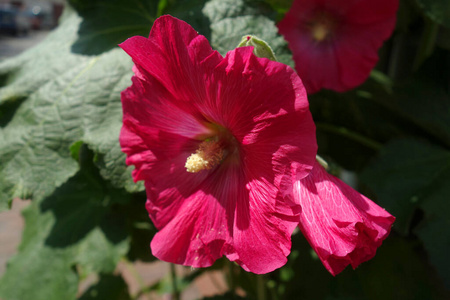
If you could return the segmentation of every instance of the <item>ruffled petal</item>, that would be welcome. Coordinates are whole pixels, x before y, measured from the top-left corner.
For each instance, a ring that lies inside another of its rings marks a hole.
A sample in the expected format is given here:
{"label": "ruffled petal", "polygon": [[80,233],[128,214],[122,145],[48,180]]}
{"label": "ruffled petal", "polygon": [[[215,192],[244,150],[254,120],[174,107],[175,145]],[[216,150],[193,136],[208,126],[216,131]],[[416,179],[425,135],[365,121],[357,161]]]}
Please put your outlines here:
{"label": "ruffled petal", "polygon": [[327,173],[317,162],[309,176],[297,182],[294,187],[294,198],[302,206],[299,227],[329,272],[334,275],[339,273],[350,263],[354,269],[361,263],[370,259],[375,255],[377,249],[388,235],[395,218],[366,197],[357,192],[337,178]]}
{"label": "ruffled petal", "polygon": [[199,99],[203,99],[205,90],[203,73],[199,71],[199,63],[206,60],[213,66],[217,64],[221,59],[220,54],[212,49],[205,37],[200,35],[188,24],[178,19],[168,16],[159,17],[154,23],[148,39],[140,36],[131,37],[119,45],[123,49],[129,54],[142,73],[146,73],[145,77],[150,77],[156,80],[180,103],[187,101],[192,103]]}
{"label": "ruffled petal", "polygon": [[[156,201],[148,200],[147,206],[150,212],[156,209],[161,216],[170,215],[171,219],[155,236],[151,244],[153,254],[162,260],[195,267],[206,267],[212,265],[214,261],[224,255],[241,265],[245,270],[260,274],[272,271],[286,263],[291,244],[290,236],[298,222],[298,217],[288,205],[281,199],[277,188],[268,182],[260,180],[253,180],[249,182],[244,171],[237,166],[225,166],[219,168],[205,178],[200,187],[194,187],[192,195],[177,195],[174,191],[160,195]],[[168,204],[173,202],[182,203],[178,208],[169,207]],[[199,174],[188,174],[193,177]],[[191,185],[187,183],[186,188]]]}
{"label": "ruffled petal", "polygon": [[235,261],[242,266],[245,270],[260,274],[268,273],[284,265],[290,252],[291,246],[290,236],[298,223],[298,218],[299,208],[288,199],[282,195],[277,187],[272,183],[260,177],[259,170],[254,170],[245,168],[246,183],[245,197],[238,198],[236,205],[232,242],[226,250],[225,254],[231,261]]}
{"label": "ruffled petal", "polygon": [[[151,245],[153,255],[165,261],[196,267],[207,267],[213,264],[215,260],[224,255],[225,243],[232,244],[232,236],[235,213],[236,201],[244,197],[240,194],[245,190],[241,187],[244,181],[232,169],[220,167],[205,175],[206,171],[189,175],[187,179],[191,181],[201,181],[201,185],[197,186],[190,184],[185,185],[163,191],[157,198],[149,197],[147,207],[152,217],[152,211],[157,211],[161,216],[170,215],[170,219],[165,225],[158,220],[154,220],[163,225],[153,239]],[[181,204],[175,212],[167,204],[176,202]]]}

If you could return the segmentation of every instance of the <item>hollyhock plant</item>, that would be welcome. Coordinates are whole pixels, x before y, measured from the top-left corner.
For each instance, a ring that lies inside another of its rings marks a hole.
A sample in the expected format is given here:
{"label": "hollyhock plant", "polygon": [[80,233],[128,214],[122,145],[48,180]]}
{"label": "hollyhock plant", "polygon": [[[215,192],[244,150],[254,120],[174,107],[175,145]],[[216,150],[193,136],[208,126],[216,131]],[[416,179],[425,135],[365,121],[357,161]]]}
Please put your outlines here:
{"label": "hollyhock plant", "polygon": [[350,263],[354,269],[361,263],[373,258],[377,249],[388,235],[395,218],[382,208],[335,177],[330,174],[317,162],[309,176],[297,181],[294,186],[294,197],[302,207],[299,226],[300,229],[328,271],[333,275],[340,273]]}
{"label": "hollyhock plant", "polygon": [[295,0],[288,12],[278,25],[279,31],[286,38],[292,51],[297,71],[302,79],[309,95],[323,88],[329,89],[341,92],[354,88],[365,81],[378,60],[378,50],[382,44],[391,34],[395,25],[398,6],[398,0],[348,0],[344,1],[328,0]]}
{"label": "hollyhock plant", "polygon": [[315,128],[309,109],[306,92],[298,75],[289,66],[253,55],[253,47],[243,47],[232,50],[224,57],[212,49],[205,37],[199,34],[188,24],[169,15],[156,19],[148,38],[137,36],[128,39],[120,45],[131,57],[135,65],[131,86],[122,92],[123,122],[120,138],[121,148],[127,155],[127,164],[134,165],[133,177],[135,181],[144,180],[147,194],[146,209],[158,230],[151,243],[152,254],[161,260],[196,267],[208,267],[223,255],[241,265],[245,270],[257,273],[269,272],[283,265],[290,250],[290,237],[298,222],[299,205],[292,198],[293,174],[298,173],[301,178],[308,175],[314,163],[316,151]]}

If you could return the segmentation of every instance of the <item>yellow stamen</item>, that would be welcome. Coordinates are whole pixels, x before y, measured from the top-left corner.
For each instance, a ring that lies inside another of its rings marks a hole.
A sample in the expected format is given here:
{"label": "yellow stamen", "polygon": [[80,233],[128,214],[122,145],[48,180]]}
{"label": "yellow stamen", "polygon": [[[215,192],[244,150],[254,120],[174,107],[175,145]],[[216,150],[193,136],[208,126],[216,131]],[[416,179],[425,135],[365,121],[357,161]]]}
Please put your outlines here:
{"label": "yellow stamen", "polygon": [[317,24],[312,28],[312,33],[313,39],[319,42],[324,40],[330,34],[330,30],[329,29],[325,24],[319,24],[321,23]]}
{"label": "yellow stamen", "polygon": [[187,170],[187,172],[196,173],[202,170],[208,170],[219,164],[223,160],[224,152],[222,148],[217,141],[203,141],[199,146],[195,153],[192,154],[187,158],[185,166]]}
{"label": "yellow stamen", "polygon": [[319,42],[323,41],[327,39],[332,35],[335,30],[337,25],[337,21],[334,17],[329,14],[324,12],[325,13],[320,13],[315,16],[313,20],[309,24],[311,36],[315,41]]}

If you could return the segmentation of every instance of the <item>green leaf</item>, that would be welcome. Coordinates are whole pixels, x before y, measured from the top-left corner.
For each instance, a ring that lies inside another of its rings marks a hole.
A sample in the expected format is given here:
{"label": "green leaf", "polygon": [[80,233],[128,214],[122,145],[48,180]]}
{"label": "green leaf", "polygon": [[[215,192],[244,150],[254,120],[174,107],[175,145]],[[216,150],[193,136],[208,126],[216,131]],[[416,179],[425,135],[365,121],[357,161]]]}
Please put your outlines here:
{"label": "green leaf", "polygon": [[450,28],[450,2],[446,0],[416,0],[419,6],[423,9],[424,13],[434,21],[442,25]]}
{"label": "green leaf", "polygon": [[93,300],[95,299],[102,300],[106,299],[111,300],[132,300],[128,292],[128,287],[122,277],[114,275],[108,274],[101,274],[99,281],[94,285],[90,287],[86,292],[82,294],[79,300]]}
{"label": "green leaf", "polygon": [[310,299],[321,300],[336,299],[393,300],[400,299],[419,300],[423,299],[436,300],[448,299],[448,294],[436,278],[424,259],[418,241],[398,237],[392,234],[383,242],[374,258],[361,264],[355,271],[349,266],[341,273],[334,277],[329,274],[317,257],[308,254],[311,248],[301,233],[293,236],[293,243],[292,247],[300,252],[299,257],[289,257],[289,261],[283,268],[293,269],[294,276],[287,282],[281,282],[278,278],[280,272],[274,272],[272,278],[276,278],[278,284],[277,288],[281,299]]}
{"label": "green leaf", "polygon": [[185,21],[190,24],[193,28],[210,40],[211,33],[210,24],[210,20],[203,14],[202,10],[207,0],[163,0],[159,3],[166,3],[165,7],[162,8],[162,14],[169,14],[180,19]]}
{"label": "green leaf", "polygon": [[[450,277],[448,273],[450,266],[447,256],[447,250],[450,246],[450,209],[448,202],[450,175],[450,151],[414,140],[402,140],[388,144],[379,157],[363,174],[362,178],[376,193],[378,197],[378,202],[397,218],[393,226],[403,234],[408,234],[411,226],[417,225],[414,230],[423,242],[432,262],[448,286],[450,286]],[[411,222],[420,207],[424,214],[418,225]]]}
{"label": "green leaf", "polygon": [[253,35],[265,41],[270,45],[276,56],[278,61],[289,65],[293,67],[294,63],[286,42],[282,36],[278,34],[278,30],[274,22],[269,16],[275,17],[269,7],[260,1],[232,0],[210,0],[204,7],[203,12],[209,19],[211,23],[211,45],[223,55],[229,51],[237,47],[243,35]]}
{"label": "green leaf", "polygon": [[447,287],[450,291],[450,275],[447,270],[450,270],[450,262],[448,258],[448,249],[450,249],[450,206],[448,202],[448,195],[450,195],[450,187],[448,183],[450,179],[450,168],[447,163],[447,169],[436,179],[432,189],[428,192],[426,202],[421,203],[421,207],[425,213],[424,219],[414,231],[422,241],[429,255],[430,262],[435,266],[440,275],[444,280]]}
{"label": "green leaf", "polygon": [[149,1],[139,0],[72,0],[70,2],[77,10],[80,15],[83,19],[78,31],[78,37],[76,41],[72,46],[72,52],[90,55],[97,55],[109,50],[130,37],[136,35],[148,36],[151,27],[154,21],[157,17],[158,1],[154,0]]}
{"label": "green leaf", "polygon": [[8,267],[6,272],[0,280],[0,299],[17,300],[29,299],[38,300],[46,300],[75,299],[78,285],[78,275],[70,268],[70,253],[63,251],[56,251],[40,244],[22,250],[19,254],[9,261]]}
{"label": "green leaf", "polygon": [[73,266],[78,265],[83,276],[95,272],[113,272],[117,263],[126,253],[128,249],[128,242],[126,228],[126,217],[119,203],[124,201],[125,195],[119,191],[108,188],[98,174],[82,171],[58,189],[49,197],[42,200],[36,200],[24,211],[24,215],[26,224],[18,254],[10,261],[6,272],[0,283],[0,297],[11,300],[20,299],[52,300],[67,299],[74,299],[76,294],[78,282],[77,274],[73,270]]}
{"label": "green leaf", "polygon": [[[447,89],[448,70],[449,64],[441,61],[440,56],[436,56],[430,61],[420,70],[420,75],[403,84],[397,86],[394,90],[395,93],[384,99],[385,103],[388,108],[396,111],[398,115],[409,121],[414,125],[423,130],[430,136],[438,140],[445,145],[450,146],[450,95]],[[433,76],[426,76],[429,74],[433,74]]]}
{"label": "green leaf", "polygon": [[413,140],[399,140],[389,144],[382,150],[378,159],[371,164],[362,174],[361,179],[370,187],[375,191],[378,197],[378,202],[397,218],[394,227],[403,234],[408,233],[415,210],[428,200],[430,191],[434,190],[440,186],[439,178],[447,173],[450,169],[450,152],[438,147]]}
{"label": "green leaf", "polygon": [[10,120],[0,131],[0,200],[0,207],[4,207],[9,200],[15,197],[26,198],[41,198],[50,194],[59,186],[76,173],[79,168],[78,163],[71,156],[70,147],[76,142],[82,142],[101,155],[104,161],[100,164],[104,177],[109,179],[119,187],[126,187],[131,191],[142,190],[142,186],[137,186],[133,183],[130,175],[131,169],[125,166],[125,157],[120,151],[118,143],[122,114],[120,99],[120,92],[130,84],[132,62],[126,54],[118,48],[94,57],[81,56],[71,53],[70,45],[77,37],[76,32],[81,19],[69,8],[60,27],[47,38],[43,43],[13,60],[7,61],[0,65],[0,73],[8,74],[8,85],[0,89],[1,99],[4,103],[24,99]]}

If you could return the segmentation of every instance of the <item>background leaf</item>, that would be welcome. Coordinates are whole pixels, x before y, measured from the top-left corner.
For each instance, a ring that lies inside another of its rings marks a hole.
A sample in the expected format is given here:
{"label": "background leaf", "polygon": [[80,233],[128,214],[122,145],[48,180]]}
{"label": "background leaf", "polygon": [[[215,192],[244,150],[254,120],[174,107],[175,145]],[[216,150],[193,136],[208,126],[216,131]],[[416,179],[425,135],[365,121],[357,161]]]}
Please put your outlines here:
{"label": "background leaf", "polygon": [[[142,186],[136,187],[132,181],[129,170],[124,166],[124,155],[119,152],[118,137],[121,125],[121,113],[120,92],[130,84],[132,61],[119,49],[115,49],[93,58],[84,57],[76,59],[77,63],[72,65],[61,64],[57,61],[42,62],[32,70],[37,78],[39,67],[54,67],[61,72],[50,75],[46,83],[41,85],[24,100],[11,119],[0,131],[0,174],[2,178],[0,189],[6,197],[0,200],[3,204],[13,197],[28,198],[45,197],[70,177],[74,175],[78,169],[78,165],[71,157],[69,149],[74,142],[81,141],[87,144],[94,150],[117,164],[99,163],[104,177],[110,179],[119,187],[127,187],[130,191],[141,190]],[[72,11],[72,16],[66,16],[62,27],[74,32],[79,21]],[[55,31],[40,45],[41,49],[51,49],[54,36],[62,33]],[[79,57],[66,47],[64,55],[69,61],[71,56]],[[14,90],[15,81],[10,88]],[[25,94],[29,92],[21,91]]]}
{"label": "background leaf", "polygon": [[148,36],[152,24],[157,17],[157,9],[159,1],[153,0],[149,1],[139,0],[93,0],[89,1],[83,0],[71,0],[70,2],[77,11],[83,20],[80,25],[78,32],[78,38],[72,46],[72,52],[77,53],[91,55],[98,55],[115,47],[128,38],[134,35]]}
{"label": "background leaf", "polygon": [[[443,249],[450,247],[450,212],[448,202],[450,175],[450,152],[445,149],[414,140],[401,140],[387,145],[378,158],[363,174],[362,178],[377,194],[379,203],[389,211],[396,216],[397,220],[394,224],[394,228],[404,235],[408,234],[411,228],[418,234],[428,252],[431,261],[449,287],[450,279],[447,271],[450,266]],[[425,214],[417,219],[418,208]]]}
{"label": "background leaf", "polygon": [[112,300],[132,300],[128,292],[128,288],[125,282],[122,277],[108,274],[101,274],[99,281],[95,285],[90,287],[79,299],[82,300],[92,300],[96,299],[101,300],[105,299]]}
{"label": "background leaf", "polygon": [[436,22],[447,27],[450,27],[450,2],[443,0],[415,0],[423,10],[426,15]]}

